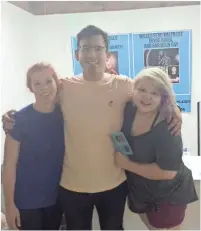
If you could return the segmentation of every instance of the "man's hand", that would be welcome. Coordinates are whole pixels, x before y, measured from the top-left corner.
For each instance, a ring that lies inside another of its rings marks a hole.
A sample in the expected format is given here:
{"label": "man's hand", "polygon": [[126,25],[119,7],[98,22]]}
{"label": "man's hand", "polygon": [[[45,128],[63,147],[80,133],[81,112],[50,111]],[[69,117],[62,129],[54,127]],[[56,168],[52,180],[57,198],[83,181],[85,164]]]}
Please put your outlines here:
{"label": "man's hand", "polygon": [[2,116],[3,129],[6,133],[13,128],[13,127],[15,123],[15,119],[14,121],[13,116],[14,116],[16,112],[15,110],[11,110],[9,111]]}
{"label": "man's hand", "polygon": [[177,136],[181,134],[181,132],[182,118],[181,113],[179,107],[176,106],[174,111],[171,117],[168,118],[169,128],[170,131],[171,129],[171,134],[175,136]]}
{"label": "man's hand", "polygon": [[116,152],[115,155],[115,161],[118,166],[124,169],[129,170],[130,162],[130,160],[121,153],[120,152]]}

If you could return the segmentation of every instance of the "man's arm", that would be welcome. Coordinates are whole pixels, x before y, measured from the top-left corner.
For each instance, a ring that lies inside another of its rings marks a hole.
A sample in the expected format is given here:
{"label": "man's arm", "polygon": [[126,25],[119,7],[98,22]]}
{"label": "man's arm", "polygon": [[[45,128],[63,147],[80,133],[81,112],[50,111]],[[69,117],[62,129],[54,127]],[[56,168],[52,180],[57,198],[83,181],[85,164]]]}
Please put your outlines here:
{"label": "man's arm", "polygon": [[169,130],[170,130],[172,135],[176,136],[181,135],[182,118],[180,107],[177,104],[176,106],[174,106],[173,114],[169,117],[167,119],[169,126]]}
{"label": "man's arm", "polygon": [[16,111],[15,110],[11,110],[7,112],[2,116],[2,120],[3,126],[2,126],[5,133],[6,133],[11,130],[13,129],[11,128],[13,128],[15,124],[15,120],[13,119],[15,115]]}

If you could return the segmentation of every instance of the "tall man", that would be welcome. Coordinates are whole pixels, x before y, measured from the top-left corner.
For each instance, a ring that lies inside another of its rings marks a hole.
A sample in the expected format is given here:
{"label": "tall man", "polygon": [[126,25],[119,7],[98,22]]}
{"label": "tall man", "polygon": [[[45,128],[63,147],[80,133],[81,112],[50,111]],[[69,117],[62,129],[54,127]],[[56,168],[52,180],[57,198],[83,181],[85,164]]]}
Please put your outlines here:
{"label": "tall man", "polygon": [[66,213],[66,221],[69,229],[91,229],[91,223],[94,205],[96,207],[99,217],[101,229],[112,230],[118,230],[123,229],[123,220],[124,210],[127,193],[126,177],[124,171],[115,165],[114,158],[114,151],[110,136],[112,132],[120,131],[123,119],[123,112],[125,104],[132,99],[132,90],[133,80],[128,78],[104,73],[106,65],[106,61],[110,54],[108,52],[108,35],[100,29],[93,26],[88,26],[79,32],[77,36],[77,46],[76,57],[83,69],[83,75],[69,79],[63,80],[63,88],[61,92],[61,105],[64,117],[65,125],[66,153],[63,168],[61,183],[60,197]]}

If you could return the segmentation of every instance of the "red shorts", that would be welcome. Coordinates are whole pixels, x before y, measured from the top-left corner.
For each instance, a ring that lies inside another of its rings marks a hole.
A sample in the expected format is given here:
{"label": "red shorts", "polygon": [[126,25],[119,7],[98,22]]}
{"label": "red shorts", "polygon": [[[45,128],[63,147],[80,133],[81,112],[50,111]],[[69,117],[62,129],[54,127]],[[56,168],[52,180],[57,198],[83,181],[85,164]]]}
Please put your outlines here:
{"label": "red shorts", "polygon": [[160,203],[159,206],[158,210],[159,211],[146,213],[148,219],[151,226],[158,228],[167,229],[175,227],[179,225],[183,222],[185,215],[186,205],[175,205],[167,203]]}

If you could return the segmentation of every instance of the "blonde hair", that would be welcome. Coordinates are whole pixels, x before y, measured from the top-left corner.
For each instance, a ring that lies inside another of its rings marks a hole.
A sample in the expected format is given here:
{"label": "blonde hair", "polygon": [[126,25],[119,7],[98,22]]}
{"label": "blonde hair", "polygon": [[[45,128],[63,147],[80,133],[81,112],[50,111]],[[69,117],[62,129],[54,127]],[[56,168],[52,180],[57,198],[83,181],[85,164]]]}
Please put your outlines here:
{"label": "blonde hair", "polygon": [[167,73],[162,70],[161,68],[156,67],[152,67],[150,68],[146,68],[139,72],[139,73],[136,77],[134,83],[134,91],[137,87],[137,86],[142,79],[147,78],[151,80],[152,80],[155,85],[161,96],[161,102],[160,109],[159,107],[160,112],[168,113],[172,113],[173,109],[174,111],[174,106],[176,106],[176,101],[175,96],[170,79]]}

